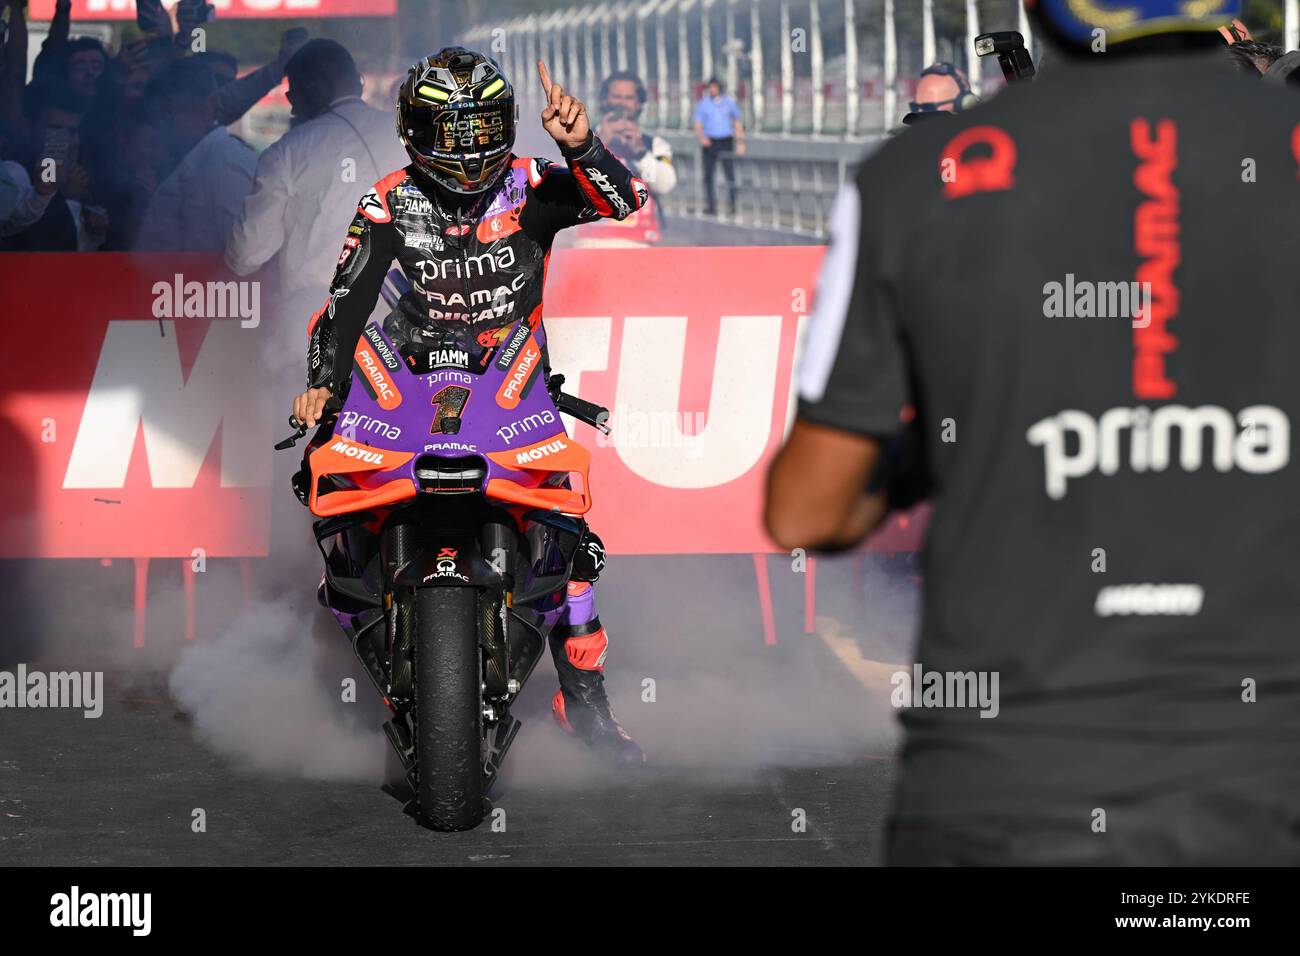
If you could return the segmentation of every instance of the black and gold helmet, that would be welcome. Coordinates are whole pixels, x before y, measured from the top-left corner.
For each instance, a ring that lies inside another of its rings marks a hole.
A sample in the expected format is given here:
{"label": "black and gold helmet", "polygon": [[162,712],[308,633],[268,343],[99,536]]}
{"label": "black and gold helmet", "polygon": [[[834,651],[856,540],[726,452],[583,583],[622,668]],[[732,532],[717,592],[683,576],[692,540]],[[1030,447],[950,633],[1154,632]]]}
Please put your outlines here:
{"label": "black and gold helmet", "polygon": [[494,184],[507,165],[514,142],[517,111],[513,88],[497,64],[490,57],[458,47],[448,47],[412,65],[397,97],[397,131],[414,163],[440,186],[455,193],[470,194],[481,192]]}

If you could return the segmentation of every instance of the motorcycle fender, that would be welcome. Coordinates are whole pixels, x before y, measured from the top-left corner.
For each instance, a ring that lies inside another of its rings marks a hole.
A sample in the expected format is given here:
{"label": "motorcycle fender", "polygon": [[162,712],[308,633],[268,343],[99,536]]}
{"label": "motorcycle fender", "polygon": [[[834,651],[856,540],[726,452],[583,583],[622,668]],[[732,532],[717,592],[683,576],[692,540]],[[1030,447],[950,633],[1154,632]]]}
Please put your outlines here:
{"label": "motorcycle fender", "polygon": [[418,587],[443,586],[459,587],[468,586],[501,588],[504,578],[483,559],[478,541],[473,536],[449,534],[435,537],[433,545],[410,561],[396,576],[395,581],[399,586]]}

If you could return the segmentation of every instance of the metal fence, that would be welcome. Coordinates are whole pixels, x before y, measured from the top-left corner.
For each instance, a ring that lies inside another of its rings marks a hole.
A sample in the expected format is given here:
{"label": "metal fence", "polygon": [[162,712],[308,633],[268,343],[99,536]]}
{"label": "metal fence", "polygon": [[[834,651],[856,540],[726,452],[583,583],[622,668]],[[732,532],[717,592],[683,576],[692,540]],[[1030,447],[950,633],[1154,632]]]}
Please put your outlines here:
{"label": "metal fence", "polygon": [[[964,0],[964,36],[943,37],[936,31],[935,0],[603,0],[597,3],[568,4],[543,13],[477,23],[462,34],[461,42],[492,53],[515,80],[524,107],[541,108],[538,84],[528,82],[537,59],[546,58],[556,76],[591,102],[603,78],[616,70],[633,70],[644,80],[649,98],[640,120],[644,129],[667,136],[675,145],[681,184],[668,204],[678,214],[701,215],[698,153],[691,136],[694,107],[707,78],[719,77],[741,106],[748,135],[748,156],[735,160],[745,207],[734,218],[740,224],[822,236],[828,203],[853,158],[899,123],[915,78],[924,67],[943,58],[965,68],[973,91],[986,93],[1002,80],[995,65],[978,60],[972,42],[982,28],[977,0]],[[985,0],[984,10],[1001,10],[1000,18],[990,14],[989,29],[1018,28],[1034,50],[1032,35],[1020,3],[1010,0],[1000,8]],[[1283,0],[1285,43],[1294,49],[1300,29],[1296,0]],[[800,144],[800,154],[779,147]],[[801,201],[792,201],[791,191],[800,190]]]}
{"label": "metal fence", "polygon": [[[544,58],[574,87],[592,96],[603,77],[615,70],[631,69],[643,78],[650,95],[642,120],[647,127],[668,130],[689,129],[701,87],[710,76],[721,78],[743,108],[749,131],[782,136],[853,139],[868,137],[896,125],[909,78],[942,56],[966,66],[978,91],[982,70],[969,41],[980,30],[975,0],[967,0],[967,29],[964,43],[935,37],[933,0],[609,0],[593,4],[564,6],[549,12],[476,24],[461,39],[498,57],[512,76],[531,74],[533,60]],[[921,26],[919,43],[898,45],[898,23],[903,3]]]}

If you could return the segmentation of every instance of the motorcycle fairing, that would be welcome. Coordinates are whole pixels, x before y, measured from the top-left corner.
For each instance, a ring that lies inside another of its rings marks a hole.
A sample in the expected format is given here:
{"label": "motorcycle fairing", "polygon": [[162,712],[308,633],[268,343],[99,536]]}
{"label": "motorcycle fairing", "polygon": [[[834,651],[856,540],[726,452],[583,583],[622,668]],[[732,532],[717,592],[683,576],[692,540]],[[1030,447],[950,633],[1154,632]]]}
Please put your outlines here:
{"label": "motorcycle fairing", "polygon": [[[545,384],[541,362],[546,334],[537,316],[519,319],[494,362],[473,362],[470,368],[412,372],[387,333],[378,326],[369,326],[357,345],[353,369],[353,384],[333,436],[308,455],[312,482],[308,502],[311,513],[321,517],[396,504],[418,496],[421,483],[416,471],[422,459],[478,455],[487,466],[481,489],[487,497],[515,507],[584,515],[593,504],[588,487],[589,452],[569,437]],[[462,386],[466,398],[456,417],[459,429],[449,435],[440,401],[445,401],[448,385]],[[567,487],[566,475],[578,475],[577,488]],[[520,436],[530,440],[528,445],[517,445]],[[508,394],[507,407],[498,398]]]}

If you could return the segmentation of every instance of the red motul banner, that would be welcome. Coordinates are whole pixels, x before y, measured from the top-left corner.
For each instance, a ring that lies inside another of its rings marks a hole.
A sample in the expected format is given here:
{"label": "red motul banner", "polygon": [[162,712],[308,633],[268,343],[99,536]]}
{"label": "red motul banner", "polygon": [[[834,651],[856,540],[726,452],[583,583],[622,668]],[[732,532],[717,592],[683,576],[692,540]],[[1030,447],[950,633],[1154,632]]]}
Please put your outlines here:
{"label": "red motul banner", "polygon": [[[390,16],[396,14],[396,0],[208,0],[215,8],[217,19],[236,18],[311,18],[365,16]],[[77,21],[136,20],[136,0],[72,0],[73,35]],[[29,18],[35,21],[52,20],[57,0],[31,0]],[[163,4],[169,10],[174,9],[174,3],[168,1]]]}
{"label": "red motul banner", "polygon": [[[216,257],[202,255],[8,254],[0,256],[0,310],[10,329],[8,364],[0,397],[0,444],[7,464],[0,476],[0,557],[189,557],[197,546],[213,557],[265,555],[271,495],[291,496],[289,487],[271,487],[272,457],[272,443],[287,434],[288,402],[282,363],[305,368],[306,316],[274,316],[255,283],[233,281]],[[820,247],[565,250],[555,253],[549,272],[545,319],[553,368],[567,376],[565,390],[610,408],[613,435],[606,437],[579,423],[569,430],[592,451],[590,478],[595,505],[587,517],[614,553],[755,553],[772,550],[760,521],[764,469],[788,428],[798,324],[812,296]],[[872,540],[880,550],[912,550],[918,543],[919,523],[901,520]],[[293,343],[289,352],[271,350],[271,338]]]}

